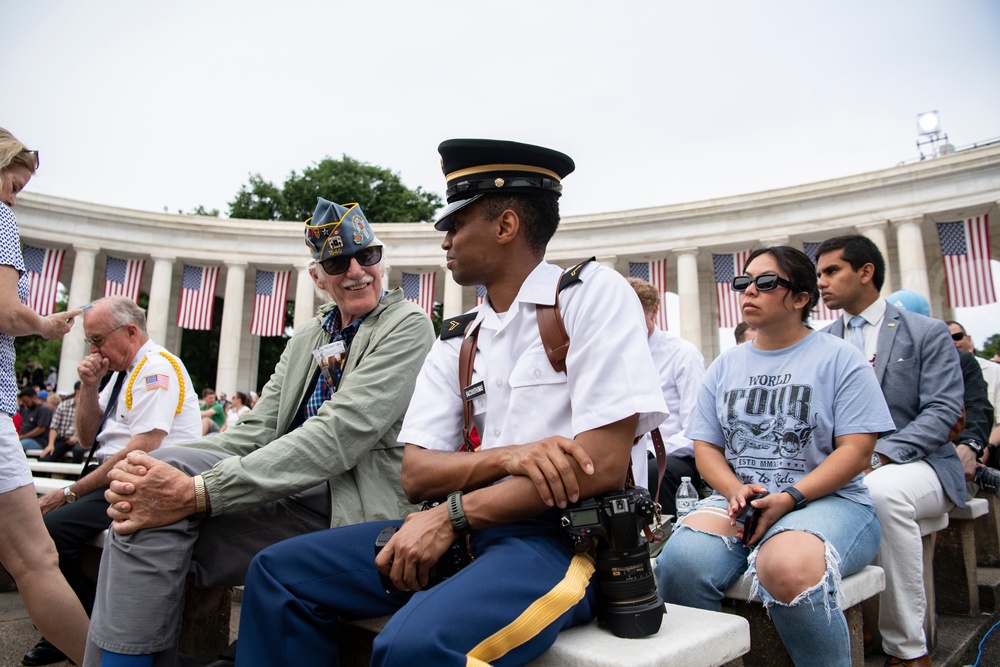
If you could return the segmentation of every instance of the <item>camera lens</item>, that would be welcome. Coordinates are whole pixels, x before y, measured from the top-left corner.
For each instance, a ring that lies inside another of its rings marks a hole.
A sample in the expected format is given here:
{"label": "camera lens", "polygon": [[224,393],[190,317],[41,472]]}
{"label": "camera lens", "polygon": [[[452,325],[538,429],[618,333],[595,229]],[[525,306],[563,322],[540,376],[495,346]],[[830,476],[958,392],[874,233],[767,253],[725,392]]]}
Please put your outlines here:
{"label": "camera lens", "polygon": [[616,636],[626,638],[644,637],[658,632],[664,613],[664,605],[657,592],[647,542],[643,539],[637,549],[622,551],[603,549],[599,551],[597,561],[598,592],[601,600],[600,621]]}

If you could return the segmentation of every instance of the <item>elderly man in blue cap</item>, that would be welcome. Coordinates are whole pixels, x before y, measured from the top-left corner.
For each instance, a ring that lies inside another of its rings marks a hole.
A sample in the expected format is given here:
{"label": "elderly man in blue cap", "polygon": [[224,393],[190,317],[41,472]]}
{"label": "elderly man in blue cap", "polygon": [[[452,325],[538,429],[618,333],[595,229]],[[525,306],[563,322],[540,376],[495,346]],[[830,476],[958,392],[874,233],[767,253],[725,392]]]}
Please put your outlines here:
{"label": "elderly man in blue cap", "polygon": [[[402,480],[411,501],[448,500],[400,521],[368,523],[294,538],[260,552],[250,568],[243,600],[237,665],[337,664],[336,619],[395,614],[374,642],[372,665],[524,665],[550,647],[560,630],[592,620],[597,606],[591,554],[573,552],[563,541],[561,507],[623,489],[633,438],[665,420],[667,410],[646,340],[641,305],[621,274],[590,261],[566,272],[544,261],[545,248],[558,227],[561,180],[575,168],[571,158],[552,149],[504,141],[460,139],[443,142],[439,148],[448,184],[448,205],[437,222],[448,268],[459,285],[485,285],[488,301],[465,315],[447,320],[420,373],[399,439],[406,443]],[[550,362],[538,328],[557,297],[570,344],[562,364]],[[472,423],[479,429],[481,448],[460,450]],[[656,599],[646,609],[651,625],[659,626],[664,605]],[[475,558],[463,570],[454,568],[466,550]],[[439,559],[447,566],[432,576]],[[372,544],[383,545],[376,559]]]}
{"label": "elderly man in blue cap", "polygon": [[396,440],[418,371],[433,339],[431,323],[422,309],[404,299],[401,290],[383,291],[383,250],[358,204],[340,205],[320,198],[313,217],[305,223],[305,239],[313,260],[309,271],[316,285],[331,300],[289,340],[273,374],[253,409],[225,432],[183,446],[160,449],[152,456],[138,453],[119,464],[107,495],[114,524],[103,552],[98,589],[84,665],[174,665],[185,576],[191,572],[198,587],[242,585],[249,562],[260,549],[288,537],[325,528],[394,517],[411,509],[400,486],[402,447]]}

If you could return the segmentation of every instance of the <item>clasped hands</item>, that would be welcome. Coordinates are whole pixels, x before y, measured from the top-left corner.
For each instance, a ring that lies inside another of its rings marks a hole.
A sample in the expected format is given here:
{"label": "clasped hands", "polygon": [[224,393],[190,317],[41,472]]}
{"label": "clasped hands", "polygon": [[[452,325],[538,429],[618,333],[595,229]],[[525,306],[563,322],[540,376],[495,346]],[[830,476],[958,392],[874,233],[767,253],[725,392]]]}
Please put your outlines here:
{"label": "clasped hands", "polygon": [[[449,519],[447,507],[443,504],[429,510],[411,513],[376,558],[376,565],[382,574],[390,578],[398,591],[421,591],[427,586],[430,569],[441,557],[456,538]],[[579,442],[565,437],[553,436],[533,443],[506,447],[501,465],[508,474],[526,477],[532,481],[540,497],[550,507],[557,506],[563,508],[580,498],[580,482],[571,460],[575,461],[585,475],[594,474],[594,465],[590,456]]]}
{"label": "clasped hands", "polygon": [[111,483],[104,496],[109,504],[108,515],[113,519],[112,528],[117,534],[128,535],[140,529],[169,525],[196,512],[193,482],[190,476],[168,464],[154,458],[145,452],[137,450],[131,452],[108,473]]}

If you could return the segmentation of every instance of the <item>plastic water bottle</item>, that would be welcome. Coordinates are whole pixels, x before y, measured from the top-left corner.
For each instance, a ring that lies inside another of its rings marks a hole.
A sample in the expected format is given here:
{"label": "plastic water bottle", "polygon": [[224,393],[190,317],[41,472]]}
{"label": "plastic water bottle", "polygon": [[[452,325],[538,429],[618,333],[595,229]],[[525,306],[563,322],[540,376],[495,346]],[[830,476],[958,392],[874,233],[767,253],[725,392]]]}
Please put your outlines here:
{"label": "plastic water bottle", "polygon": [[675,498],[677,517],[678,521],[692,510],[699,499],[697,491],[691,481],[690,477],[685,476],[681,478],[681,483],[678,488]]}

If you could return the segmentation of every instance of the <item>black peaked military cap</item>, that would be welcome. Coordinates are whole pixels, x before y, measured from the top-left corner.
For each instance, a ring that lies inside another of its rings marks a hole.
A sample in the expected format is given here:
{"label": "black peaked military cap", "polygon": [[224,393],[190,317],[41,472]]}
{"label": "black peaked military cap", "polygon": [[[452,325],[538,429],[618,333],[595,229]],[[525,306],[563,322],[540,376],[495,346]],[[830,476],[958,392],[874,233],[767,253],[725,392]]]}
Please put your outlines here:
{"label": "black peaked military cap", "polygon": [[561,179],[575,170],[575,164],[570,157],[558,151],[538,146],[509,141],[481,139],[451,139],[441,143],[438,149],[447,183],[446,199],[448,203],[439,215],[434,228],[446,232],[451,226],[449,219],[454,213],[486,194],[545,193],[558,198],[562,190]]}

